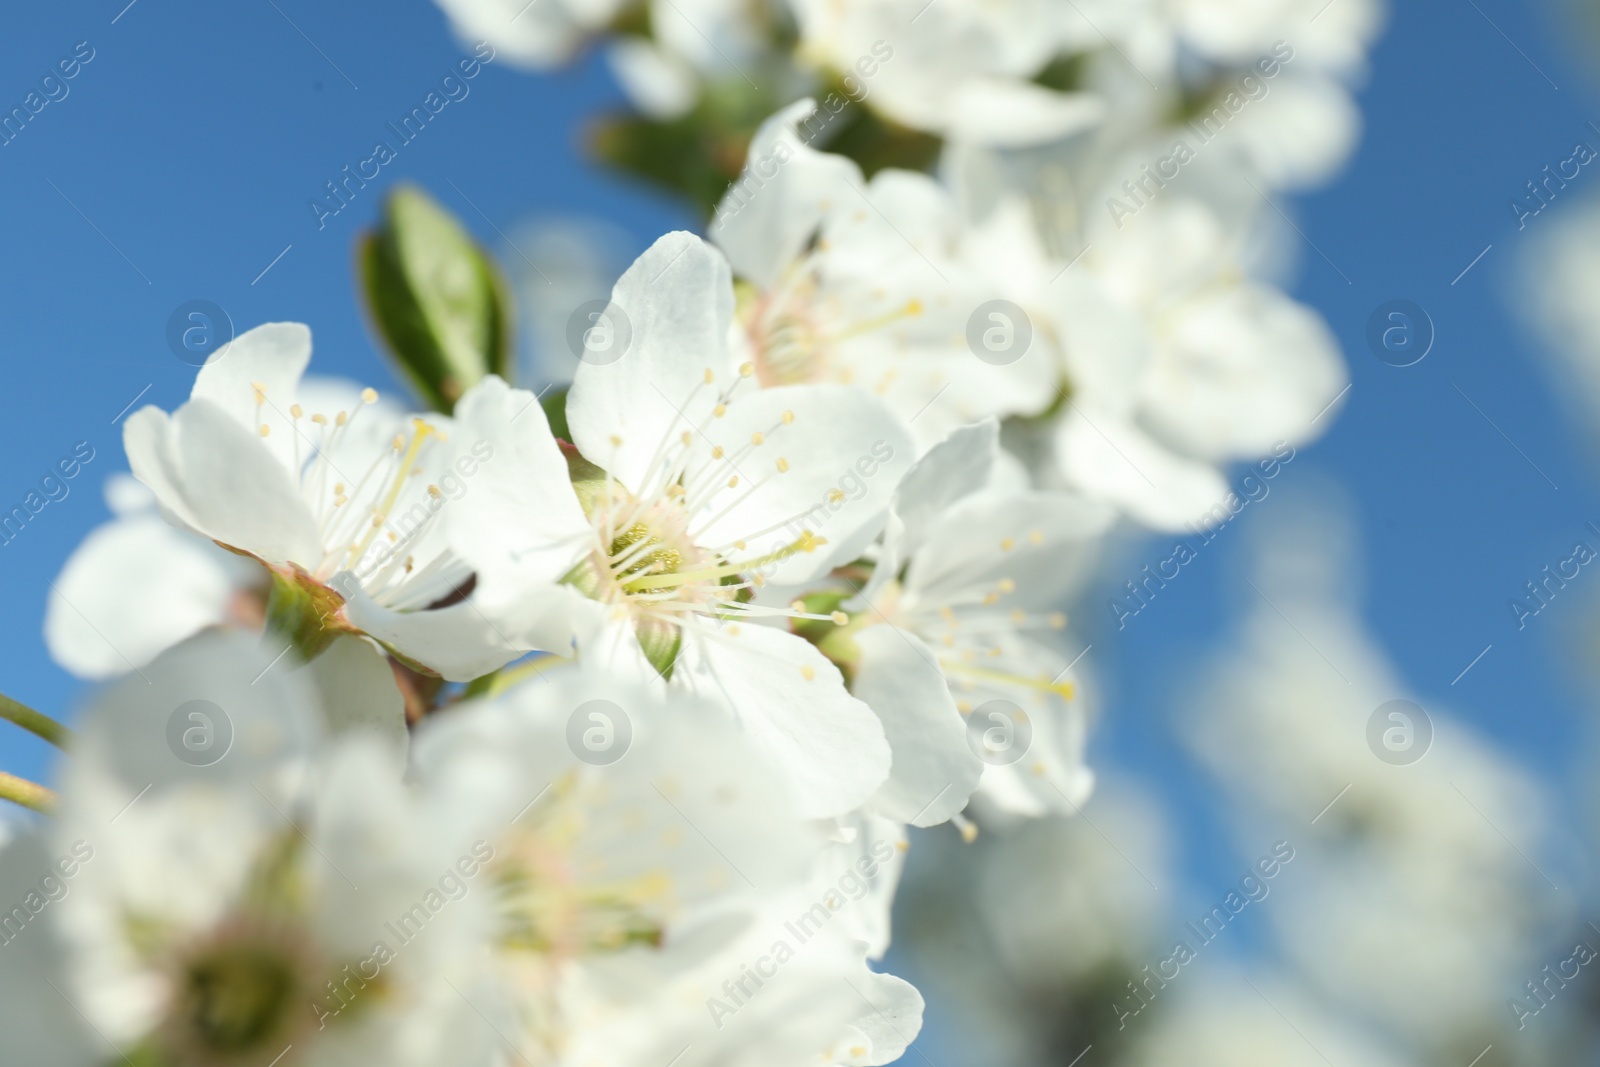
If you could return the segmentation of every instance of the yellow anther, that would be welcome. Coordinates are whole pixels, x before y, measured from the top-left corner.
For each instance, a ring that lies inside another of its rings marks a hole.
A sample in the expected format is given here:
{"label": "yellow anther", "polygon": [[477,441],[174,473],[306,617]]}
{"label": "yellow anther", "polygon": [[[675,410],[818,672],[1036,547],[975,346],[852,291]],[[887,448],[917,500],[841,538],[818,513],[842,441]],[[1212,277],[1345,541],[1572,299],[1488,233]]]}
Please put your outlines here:
{"label": "yellow anther", "polygon": [[806,609],[806,606],[802,600],[796,598],[789,606],[791,611],[798,613],[804,613]]}
{"label": "yellow anther", "polygon": [[252,383],[252,385],[255,401],[258,405],[264,402],[266,393],[266,387],[264,383],[257,381]]}
{"label": "yellow anther", "polygon": [[430,484],[427,488],[428,493],[431,497],[438,498],[442,498],[443,494],[438,486],[434,484]]}
{"label": "yellow anther", "polygon": [[804,678],[809,681],[815,679],[815,670],[809,665],[805,665],[801,667],[801,673]]}
{"label": "yellow anther", "polygon": [[737,486],[739,482],[739,478],[737,474],[729,478],[729,480],[727,484],[729,488],[733,488]]}
{"label": "yellow anther", "polygon": [[1007,552],[1011,551],[1015,546],[1015,542],[1013,538],[1003,538],[1000,544],[1001,550]]}
{"label": "yellow anther", "polygon": [[831,616],[832,619],[835,624],[841,626],[847,625],[849,621],[849,617],[844,611],[834,611]]}
{"label": "yellow anther", "polygon": [[726,413],[726,405],[719,403],[714,407],[713,412],[714,417],[719,418],[723,417]]}
{"label": "yellow anther", "polygon": [[741,378],[749,378],[754,372],[754,367],[753,363],[747,361],[740,366],[739,373]]}
{"label": "yellow anther", "polygon": [[1028,536],[1030,543],[1037,545],[1042,544],[1044,538],[1041,530],[1031,530]]}
{"label": "yellow anther", "polygon": [[711,452],[712,459],[720,460],[725,456],[724,449],[720,446],[714,446]]}
{"label": "yellow anther", "polygon": [[983,598],[983,604],[988,605],[992,605],[998,602],[1000,598],[1000,594],[997,592],[989,592]]}
{"label": "yellow anther", "polygon": [[714,371],[710,368],[706,368],[704,371],[704,380],[705,384],[712,384],[714,381]]}
{"label": "yellow anther", "polygon": [[1048,617],[1048,623],[1051,628],[1056,629],[1064,629],[1067,623],[1067,618],[1065,614],[1058,612],[1053,612]]}
{"label": "yellow anther", "polygon": [[795,420],[795,414],[790,410],[786,410],[782,413],[781,418],[783,424],[787,425],[792,424]]}
{"label": "yellow anther", "polygon": [[832,489],[828,496],[828,501],[835,503],[842,502],[845,498],[845,494],[840,489]]}
{"label": "yellow anther", "polygon": [[398,452],[405,449],[405,436],[397,433],[394,437],[391,443],[394,450]]}
{"label": "yellow anther", "polygon": [[752,434],[751,441],[752,445],[759,446],[764,443],[765,437],[763,433],[757,431]]}
{"label": "yellow anther", "polygon": [[259,426],[259,435],[264,438],[270,435],[270,426],[264,423]]}
{"label": "yellow anther", "polygon": [[298,420],[303,414],[303,408],[297,403],[290,406],[290,411],[291,417]]}
{"label": "yellow anther", "polygon": [[311,420],[314,424],[326,426],[328,420],[325,415],[319,413],[311,415]]}
{"label": "yellow anther", "polygon": [[924,307],[920,299],[913,298],[905,306],[904,313],[909,316],[918,316],[923,312]]}
{"label": "yellow anther", "polygon": [[781,473],[786,473],[790,468],[789,460],[781,456],[776,462],[776,468]]}
{"label": "yellow anther", "polygon": [[342,426],[348,421],[348,413],[342,410],[337,413],[335,421],[336,426]]}
{"label": "yellow anther", "polygon": [[361,391],[361,402],[364,404],[376,404],[378,401],[378,391],[369,386]]}
{"label": "yellow anther", "polygon": [[1015,582],[1009,578],[1002,578],[997,584],[998,588],[1001,593],[1008,594],[1015,590]]}
{"label": "yellow anther", "polygon": [[609,440],[613,447],[620,447],[623,442],[620,436],[614,434],[609,436]]}
{"label": "yellow anther", "polygon": [[687,446],[692,444],[693,437],[691,431],[686,430],[680,435],[680,439],[683,445]]}

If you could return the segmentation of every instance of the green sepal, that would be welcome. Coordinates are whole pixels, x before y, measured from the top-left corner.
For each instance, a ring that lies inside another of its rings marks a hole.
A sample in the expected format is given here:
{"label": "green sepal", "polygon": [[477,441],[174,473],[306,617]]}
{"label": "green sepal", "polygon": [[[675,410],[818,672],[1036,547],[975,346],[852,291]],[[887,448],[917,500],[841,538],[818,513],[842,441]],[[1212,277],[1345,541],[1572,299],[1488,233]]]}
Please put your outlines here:
{"label": "green sepal", "polygon": [[319,655],[341,634],[357,632],[342,618],[343,598],[333,590],[312,578],[299,568],[291,564],[291,570],[271,569],[272,581],[267,603],[266,632],[286,639],[307,663]]}
{"label": "green sepal", "polygon": [[657,619],[635,619],[634,630],[646,659],[658,672],[664,680],[670,681],[682,643],[682,627],[669,621]]}
{"label": "green sepal", "polygon": [[374,324],[388,349],[426,404],[448,414],[461,394],[489,373],[511,379],[511,304],[505,284],[491,259],[451,215],[418,188],[401,184],[389,195],[380,229],[363,237],[357,253],[364,296]]}

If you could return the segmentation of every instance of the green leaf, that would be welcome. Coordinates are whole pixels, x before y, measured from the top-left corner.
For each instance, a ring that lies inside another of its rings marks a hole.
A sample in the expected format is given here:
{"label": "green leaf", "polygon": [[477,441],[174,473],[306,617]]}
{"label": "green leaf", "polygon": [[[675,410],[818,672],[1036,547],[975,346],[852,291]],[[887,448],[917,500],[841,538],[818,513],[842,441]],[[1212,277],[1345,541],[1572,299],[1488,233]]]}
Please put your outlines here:
{"label": "green leaf", "polygon": [[566,403],[569,390],[568,386],[549,390],[541,400],[541,405],[546,417],[552,434],[559,440],[571,442],[572,436],[566,414]]}
{"label": "green leaf", "polygon": [[426,404],[448,414],[461,394],[487,374],[511,377],[511,303],[496,266],[457,221],[419,188],[401,185],[389,195],[380,229],[363,237],[358,252],[364,293],[374,324],[391,352]]}

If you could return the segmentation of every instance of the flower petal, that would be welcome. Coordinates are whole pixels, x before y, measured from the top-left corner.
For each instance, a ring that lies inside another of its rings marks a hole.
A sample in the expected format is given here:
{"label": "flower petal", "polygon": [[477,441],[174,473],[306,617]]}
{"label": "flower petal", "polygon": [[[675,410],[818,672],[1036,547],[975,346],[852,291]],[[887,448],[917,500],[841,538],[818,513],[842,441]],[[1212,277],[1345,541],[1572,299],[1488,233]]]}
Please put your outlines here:
{"label": "flower petal", "polygon": [[[657,452],[682,429],[705,421],[717,400],[717,391],[734,385],[728,349],[728,331],[734,314],[731,270],[722,254],[693,234],[678,231],[659,238],[618,280],[605,314],[611,318],[614,344],[626,334],[626,349],[608,363],[589,357],[578,366],[567,401],[567,416],[574,442],[585,458],[607,470],[628,488],[638,492]],[[712,386],[705,382],[708,369],[716,379]]]}
{"label": "flower petal", "polygon": [[740,277],[766,290],[774,285],[782,272],[802,253],[831,207],[860,201],[849,185],[861,186],[862,176],[858,166],[846,157],[816,151],[798,137],[797,126],[818,110],[813,99],[801,99],[766,119],[751,141],[744,172],[718,206],[711,228],[714,239]]}
{"label": "flower petal", "polygon": [[[742,541],[748,546],[740,554],[748,559],[784,550],[808,530],[826,540],[826,550],[797,554],[768,568],[767,578],[781,585],[805,581],[857,556],[880,530],[889,500],[915,453],[908,433],[881,402],[864,391],[845,386],[822,385],[773,388],[748,394],[728,406],[725,417],[712,420],[695,443],[690,479],[705,477],[722,486],[702,509],[694,535],[697,544],[718,549]],[[722,459],[712,459],[715,447],[722,449]]]}
{"label": "flower petal", "polygon": [[1111,502],[1148,527],[1177,531],[1187,523],[1203,521],[1208,510],[1228,494],[1227,484],[1214,467],[1172,453],[1132,423],[1102,412],[1091,418],[1075,405],[1065,416],[1057,430],[1055,442],[1057,461],[1067,482],[1087,494]]}
{"label": "flower petal", "polygon": [[[293,467],[295,425],[289,410],[297,400],[299,381],[308,365],[313,348],[310,328],[300,323],[286,322],[261,325],[238,336],[199,371],[189,399],[210,401],[251,434],[259,436],[262,425],[269,428],[263,444],[287,469]],[[257,385],[262,386],[260,403],[257,398]]]}
{"label": "flower petal", "polygon": [[324,652],[307,665],[306,673],[319,692],[328,736],[333,739],[347,732],[358,731],[371,734],[395,756],[402,767],[409,740],[403,698],[397,686],[386,654],[370,641],[354,635],[346,635],[335,639]]}
{"label": "flower petal", "polygon": [[148,664],[156,655],[206,627],[222,623],[228,618],[231,599],[251,568],[264,579],[266,572],[250,561],[233,556],[152,514],[143,514],[105,524],[92,532],[69,558],[52,587],[43,627],[46,644],[56,661],[80,677],[99,679],[117,676]]}
{"label": "flower petal", "polygon": [[892,752],[891,775],[872,800],[873,806],[897,821],[921,827],[940,824],[963,809],[979,783],[984,766],[967,742],[965,722],[955,705],[934,653],[918,638],[889,624],[869,626],[854,637],[861,653],[852,688],[855,695],[871,707],[881,721]]}
{"label": "flower petal", "polygon": [[471,681],[504,665],[528,650],[503,626],[497,626],[470,598],[450,606],[426,610],[396,611],[382,605],[366,594],[354,581],[334,583],[335,587],[350,590],[344,613],[352,625],[401,654],[439,673],[449,681]]}
{"label": "flower petal", "polygon": [[125,422],[124,441],[133,473],[154,491],[164,515],[208,538],[250,553],[272,564],[295,562],[312,569],[320,563],[322,552],[316,524],[287,468],[280,464],[253,434],[209,400],[187,402],[172,417],[150,406],[136,413]]}
{"label": "flower petal", "polygon": [[999,608],[1054,606],[1089,578],[1097,541],[1113,522],[1115,512],[1104,504],[1070,492],[984,492],[966,497],[942,513],[930,527],[924,546],[912,559],[906,571],[906,590],[926,606],[973,603],[1003,585]]}
{"label": "flower petal", "polygon": [[687,627],[672,681],[719,703],[736,714],[758,748],[767,753],[797,799],[802,816],[823,818],[854,810],[874,794],[890,773],[890,752],[882,724],[867,705],[848,694],[837,668],[810,644],[797,636],[771,627],[735,623],[718,631],[716,622],[699,620]]}
{"label": "flower petal", "polygon": [[1057,140],[1099,124],[1107,113],[1104,100],[1092,93],[1060,93],[1025,81],[997,78],[973,78],[962,83],[949,95],[942,123],[949,139],[1002,148],[1019,148]]}
{"label": "flower petal", "polygon": [[445,512],[447,537],[454,552],[478,574],[475,597],[486,614],[507,626],[526,600],[566,575],[593,543],[595,536],[572,488],[568,468],[535,395],[490,376],[468,391],[457,405],[455,432],[460,440],[483,441],[487,454],[460,499]]}

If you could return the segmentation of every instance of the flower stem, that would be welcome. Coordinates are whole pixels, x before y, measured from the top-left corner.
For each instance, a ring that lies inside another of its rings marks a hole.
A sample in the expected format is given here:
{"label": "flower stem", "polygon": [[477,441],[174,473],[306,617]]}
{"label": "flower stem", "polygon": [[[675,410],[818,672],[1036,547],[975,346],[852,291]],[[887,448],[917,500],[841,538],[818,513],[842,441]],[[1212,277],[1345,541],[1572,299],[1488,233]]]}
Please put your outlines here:
{"label": "flower stem", "polygon": [[41,713],[0,693],[0,718],[9,721],[60,748],[66,748],[74,737],[69,728]]}
{"label": "flower stem", "polygon": [[55,807],[57,796],[52,790],[28,780],[0,771],[0,798],[43,813],[49,813]]}

